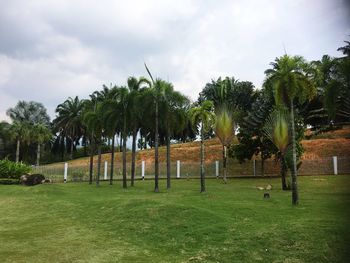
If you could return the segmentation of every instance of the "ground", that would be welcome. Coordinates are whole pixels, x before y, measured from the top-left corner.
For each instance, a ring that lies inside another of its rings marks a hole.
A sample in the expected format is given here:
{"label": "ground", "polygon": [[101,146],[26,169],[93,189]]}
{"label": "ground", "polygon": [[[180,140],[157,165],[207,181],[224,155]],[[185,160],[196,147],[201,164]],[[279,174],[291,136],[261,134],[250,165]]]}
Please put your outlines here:
{"label": "ground", "polygon": [[[350,202],[350,176],[343,176],[317,176],[299,177],[300,197],[300,204],[294,208],[291,204],[291,193],[280,191],[280,179],[231,179],[227,185],[216,179],[207,180],[207,193],[199,194],[199,180],[174,180],[171,191],[165,191],[165,181],[160,181],[161,193],[152,193],[153,181],[137,181],[134,188],[122,189],[120,181],[111,186],[104,183],[99,187],[85,183],[49,184],[32,187],[0,185],[0,262],[207,262],[345,262],[350,255],[347,250],[350,246],[349,212]],[[256,190],[257,186],[264,186],[272,184],[271,196],[269,200],[263,199],[264,191]]]}

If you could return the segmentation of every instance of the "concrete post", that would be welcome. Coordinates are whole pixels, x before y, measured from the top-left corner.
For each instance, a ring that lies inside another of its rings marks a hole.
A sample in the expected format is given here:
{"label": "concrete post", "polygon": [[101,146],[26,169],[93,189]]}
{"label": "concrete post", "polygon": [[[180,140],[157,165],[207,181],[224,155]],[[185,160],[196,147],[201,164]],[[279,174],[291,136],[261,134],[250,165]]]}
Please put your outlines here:
{"label": "concrete post", "polygon": [[180,162],[181,161],[177,160],[177,178],[180,178]]}
{"label": "concrete post", "polygon": [[145,177],[145,162],[143,159],[141,169],[141,175],[143,181]]}
{"label": "concrete post", "polygon": [[216,177],[219,177],[219,161],[215,161],[215,173]]}
{"label": "concrete post", "polygon": [[338,174],[337,163],[337,156],[333,156],[333,161],[334,175],[337,175]]}
{"label": "concrete post", "polygon": [[67,181],[68,169],[68,163],[65,163],[64,166],[64,183],[68,182]]}
{"label": "concrete post", "polygon": [[108,165],[107,161],[105,161],[104,166],[104,180],[107,180],[107,175]]}

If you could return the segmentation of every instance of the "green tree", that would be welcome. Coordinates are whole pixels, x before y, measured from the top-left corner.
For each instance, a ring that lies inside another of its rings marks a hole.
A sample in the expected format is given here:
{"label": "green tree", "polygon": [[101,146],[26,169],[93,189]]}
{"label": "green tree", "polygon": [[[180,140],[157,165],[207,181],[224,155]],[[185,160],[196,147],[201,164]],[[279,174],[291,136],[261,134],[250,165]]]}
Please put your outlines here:
{"label": "green tree", "polygon": [[57,106],[56,111],[58,115],[53,122],[55,127],[59,132],[64,134],[70,141],[70,159],[73,159],[74,144],[76,144],[82,136],[84,134],[85,128],[82,121],[82,115],[84,104],[82,100],[79,100],[78,95],[74,99],[70,97],[62,103]]}
{"label": "green tree", "polygon": [[192,124],[198,129],[199,127],[200,131],[201,146],[200,155],[200,168],[201,188],[200,192],[204,192],[206,191],[205,182],[205,172],[204,161],[205,163],[204,157],[205,159],[204,152],[204,133],[210,129],[214,123],[215,118],[214,109],[214,105],[212,101],[207,101],[207,100],[202,102],[199,106],[191,108],[189,112],[190,119]]}
{"label": "green tree", "polygon": [[32,130],[32,137],[37,144],[37,152],[36,165],[38,166],[40,165],[41,149],[41,145],[46,142],[50,140],[52,137],[53,136],[49,128],[43,124],[39,123],[34,126]]}
{"label": "green tree", "polygon": [[24,142],[28,142],[30,139],[30,132],[31,126],[26,122],[14,121],[11,126],[10,131],[10,137],[16,141],[16,155],[15,159],[16,163],[18,163],[20,158],[20,144]]}
{"label": "green tree", "polygon": [[301,103],[306,100],[310,100],[315,94],[315,87],[309,76],[305,72],[305,60],[299,56],[291,56],[285,55],[279,58],[276,58],[274,62],[269,64],[273,67],[265,71],[266,77],[265,83],[270,82],[273,87],[275,100],[277,105],[285,105],[289,107],[290,113],[292,144],[292,167],[291,171],[292,177],[292,204],[294,205],[298,204],[299,199],[298,194],[297,176],[296,143],[295,135],[294,100],[297,99]]}

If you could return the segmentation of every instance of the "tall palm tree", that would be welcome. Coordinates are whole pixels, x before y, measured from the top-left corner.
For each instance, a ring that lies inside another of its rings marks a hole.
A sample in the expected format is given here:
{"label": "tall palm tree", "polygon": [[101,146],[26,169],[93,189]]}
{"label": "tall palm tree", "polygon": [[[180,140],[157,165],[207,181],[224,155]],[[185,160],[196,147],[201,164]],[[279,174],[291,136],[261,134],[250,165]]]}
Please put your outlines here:
{"label": "tall palm tree", "polygon": [[16,140],[16,157],[15,161],[18,162],[19,162],[20,152],[20,146],[21,142],[25,142],[29,140],[30,136],[30,130],[31,126],[26,122],[14,121],[10,128],[10,137],[15,140]]}
{"label": "tall palm tree", "polygon": [[88,131],[92,134],[93,134],[93,138],[94,144],[97,144],[98,156],[96,185],[99,186],[99,182],[101,173],[101,148],[103,140],[103,138],[102,140],[104,130],[103,123],[102,118],[103,120],[103,116],[101,108],[101,103],[97,103],[96,105],[96,109],[84,112],[83,121],[86,126]]}
{"label": "tall palm tree", "polygon": [[234,137],[234,124],[232,112],[228,109],[226,105],[224,104],[214,111],[216,111],[216,116],[215,120],[214,129],[215,133],[219,139],[223,147],[223,179],[226,184],[227,182],[227,147],[231,145],[233,137]]}
{"label": "tall palm tree", "polygon": [[49,128],[43,124],[37,124],[33,127],[32,132],[32,136],[37,143],[37,154],[36,165],[39,166],[40,164],[41,149],[41,145],[45,142],[50,140],[52,137],[53,136]]}
{"label": "tall palm tree", "polygon": [[274,62],[269,64],[273,67],[265,71],[266,77],[265,83],[269,82],[273,85],[275,101],[277,105],[285,105],[289,107],[290,113],[292,144],[292,167],[291,171],[292,177],[292,204],[294,205],[298,204],[299,199],[298,195],[297,174],[296,146],[294,112],[294,100],[298,99],[300,103],[312,98],[315,93],[315,87],[313,83],[305,72],[305,60],[299,56],[292,56],[284,55],[279,58],[276,58]]}
{"label": "tall palm tree", "polygon": [[214,110],[214,106],[212,101],[207,101],[207,100],[202,102],[199,106],[191,108],[189,112],[190,119],[192,124],[197,128],[199,127],[200,129],[201,148],[200,155],[201,160],[200,161],[200,172],[201,184],[201,188],[200,192],[204,192],[206,191],[205,184],[205,179],[204,156],[204,133],[209,130],[212,126],[214,122],[215,118]]}
{"label": "tall palm tree", "polygon": [[186,107],[190,102],[188,98],[179,92],[175,91],[171,83],[167,83],[164,87],[164,93],[160,100],[160,107],[162,114],[161,118],[163,126],[165,131],[166,143],[166,150],[167,176],[167,189],[171,189],[171,169],[170,150],[171,152],[170,142],[171,136],[177,132],[183,130],[186,124]]}
{"label": "tall palm tree", "polygon": [[129,89],[130,103],[129,109],[131,115],[130,118],[132,134],[132,150],[131,173],[131,186],[134,186],[135,173],[136,151],[136,145],[137,133],[139,129],[142,113],[141,115],[142,109],[142,97],[140,93],[141,89],[145,86],[150,87],[151,85],[150,81],[142,77],[138,79],[134,77],[128,77],[127,84]]}
{"label": "tall palm tree", "polygon": [[71,143],[70,146],[70,159],[73,159],[74,144],[80,139],[84,132],[84,127],[82,121],[82,115],[84,104],[82,100],[79,100],[78,95],[74,99],[70,97],[62,103],[57,106],[56,111],[58,115],[54,121],[54,126],[63,130],[64,130],[66,135],[69,139]]}
{"label": "tall palm tree", "polygon": [[164,92],[164,89],[167,84],[168,83],[160,79],[158,79],[154,80],[153,77],[146,64],[145,63],[145,67],[152,81],[152,87],[151,87],[153,99],[155,107],[155,131],[154,135],[155,139],[154,138],[155,158],[155,185],[154,192],[159,192],[159,154],[158,150],[159,136],[159,103],[160,99]]}

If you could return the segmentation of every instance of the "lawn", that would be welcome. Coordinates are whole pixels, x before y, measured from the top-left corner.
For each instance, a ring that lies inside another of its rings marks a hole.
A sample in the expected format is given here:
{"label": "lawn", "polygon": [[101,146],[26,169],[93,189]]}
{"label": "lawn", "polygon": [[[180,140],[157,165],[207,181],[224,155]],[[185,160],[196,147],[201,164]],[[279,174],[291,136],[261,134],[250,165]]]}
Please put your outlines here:
{"label": "lawn", "polygon": [[[207,180],[207,193],[199,194],[199,180],[174,180],[171,191],[165,192],[165,181],[161,181],[161,193],[152,193],[153,181],[137,181],[135,188],[121,189],[121,182],[117,182],[112,187],[104,183],[99,187],[83,183],[49,184],[32,187],[0,185],[0,262],[207,262],[345,262],[350,255],[350,231],[349,227],[350,189],[350,176],[299,177],[300,197],[300,205],[296,207],[291,206],[291,193],[279,191],[280,179],[231,179],[227,185],[216,179]],[[256,190],[256,186],[265,186],[269,183],[274,186],[269,200],[263,200],[263,191]]]}

